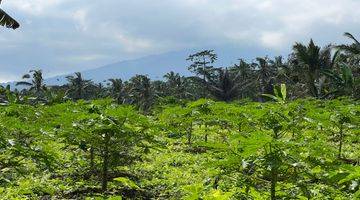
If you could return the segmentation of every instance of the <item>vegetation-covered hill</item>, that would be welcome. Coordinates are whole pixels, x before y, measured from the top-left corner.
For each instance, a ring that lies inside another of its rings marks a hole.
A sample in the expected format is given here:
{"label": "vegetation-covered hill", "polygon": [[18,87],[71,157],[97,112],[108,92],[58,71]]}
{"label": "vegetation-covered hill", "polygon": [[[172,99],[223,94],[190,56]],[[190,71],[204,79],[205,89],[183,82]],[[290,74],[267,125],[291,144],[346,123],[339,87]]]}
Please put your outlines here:
{"label": "vegetation-covered hill", "polygon": [[14,104],[0,107],[0,120],[0,199],[180,199],[360,199],[359,183],[360,179],[360,156],[359,133],[360,107],[358,102],[346,99],[326,101],[306,99],[292,102],[260,103],[243,101],[230,103],[225,103],[202,99],[194,102],[184,103],[168,103],[157,107],[151,114],[145,115],[139,113],[130,106],[118,105],[109,100],[69,102],[51,105],[38,105],[34,106]]}

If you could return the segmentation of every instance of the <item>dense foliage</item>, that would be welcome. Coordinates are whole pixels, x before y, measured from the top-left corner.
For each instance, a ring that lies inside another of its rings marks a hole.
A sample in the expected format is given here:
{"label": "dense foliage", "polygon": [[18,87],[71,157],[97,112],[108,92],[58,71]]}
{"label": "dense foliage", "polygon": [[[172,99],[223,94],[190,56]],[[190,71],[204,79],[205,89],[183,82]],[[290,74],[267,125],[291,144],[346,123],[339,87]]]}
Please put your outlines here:
{"label": "dense foliage", "polygon": [[247,99],[264,102],[270,99],[262,94],[274,95],[273,89],[281,84],[286,84],[289,92],[287,96],[291,100],[309,97],[313,97],[317,99],[331,99],[346,96],[356,99],[360,99],[360,44],[356,38],[348,32],[344,35],[350,39],[353,43],[340,45],[329,45],[322,48],[316,45],[314,41],[310,40],[309,44],[294,43],[293,50],[286,60],[280,56],[271,59],[267,57],[259,57],[251,61],[240,59],[238,64],[232,66],[218,67],[216,62],[218,58],[214,50],[205,50],[191,55],[187,58],[189,71],[193,73],[193,76],[186,77],[174,72],[166,73],[162,80],[152,80],[145,75],[137,75],[127,80],[122,80],[116,77],[97,83],[85,78],[78,72],[71,76],[66,77],[68,83],[63,85],[56,85],[46,86],[41,69],[32,70],[23,76],[23,81],[17,82],[17,88],[4,87],[0,86],[0,101],[5,104],[13,102],[24,104],[31,104],[44,103],[49,104],[65,102],[67,100],[90,100],[106,98],[110,97],[116,99],[118,104],[132,104],[145,113],[150,112],[153,107],[173,99],[180,101],[192,101],[204,98],[228,102],[236,100]]}
{"label": "dense foliage", "polygon": [[[344,98],[335,100],[300,100],[289,102],[282,100],[272,103],[260,103],[245,101],[226,103],[203,99],[194,102],[170,103],[160,105],[146,115],[140,113],[130,106],[116,104],[116,100],[79,101],[50,105],[39,104],[35,106],[16,104],[12,104],[0,107],[0,172],[0,199],[164,199],[352,199],[360,199],[360,156],[359,133],[360,107],[359,102]],[[278,89],[277,99],[282,97],[285,87]]]}
{"label": "dense foliage", "polygon": [[[126,81],[116,78],[99,83],[84,78],[79,72],[67,77],[68,83],[61,86],[46,86],[41,70],[33,70],[23,76],[24,80],[17,83],[18,89],[0,86],[0,199],[185,199],[190,200],[261,199],[360,199],[360,148],[359,134],[360,106],[358,100],[360,96],[360,43],[352,34],[344,33],[354,43],[347,45],[331,45],[321,48],[311,40],[308,45],[296,43],[288,59],[260,57],[250,62],[240,59],[237,65],[225,67],[216,67],[217,55],[213,50],[206,50],[188,56],[189,69],[194,75],[187,78],[171,71],[164,76],[164,80],[151,80],[145,75],[137,75]],[[18,23],[0,9],[0,25],[17,29]]]}

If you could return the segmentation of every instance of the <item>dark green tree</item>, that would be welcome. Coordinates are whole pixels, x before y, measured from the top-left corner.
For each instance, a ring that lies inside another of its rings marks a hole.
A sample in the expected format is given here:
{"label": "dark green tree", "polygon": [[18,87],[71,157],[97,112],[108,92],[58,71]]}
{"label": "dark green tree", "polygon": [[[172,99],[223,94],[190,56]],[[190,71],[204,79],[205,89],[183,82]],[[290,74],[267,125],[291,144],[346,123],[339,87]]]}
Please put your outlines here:
{"label": "dark green tree", "polygon": [[329,69],[331,65],[331,55],[330,53],[331,49],[327,47],[322,50],[318,45],[317,47],[311,38],[309,45],[308,43],[308,47],[300,43],[296,43],[293,47],[294,52],[296,58],[301,66],[305,71],[307,78],[306,82],[307,82],[309,94],[314,97],[320,97],[322,93],[321,88],[322,90],[322,81],[320,78],[320,72],[323,70]]}
{"label": "dark green tree", "polygon": [[190,55],[187,59],[187,60],[192,62],[188,69],[192,72],[199,76],[202,76],[204,80],[208,74],[209,75],[213,70],[213,64],[216,62],[217,58],[217,54],[214,53],[214,50],[206,50]]}
{"label": "dark green tree", "polygon": [[130,89],[129,93],[131,101],[136,105],[137,105],[139,109],[145,112],[149,111],[154,102],[154,95],[152,85],[150,80],[147,76],[141,75],[137,75],[130,79],[129,83]]}
{"label": "dark green tree", "polygon": [[124,87],[123,83],[121,79],[109,79],[109,80],[111,84],[110,90],[111,96],[115,99],[118,104],[120,104],[124,103],[124,98],[125,96],[124,91]]}
{"label": "dark green tree", "polygon": [[256,77],[254,65],[251,64],[247,62],[243,59],[239,59],[239,63],[229,68],[229,71],[233,74],[238,74],[238,76],[239,76],[237,81],[241,82],[242,84],[247,83],[246,85],[247,87],[240,88],[240,91],[239,98],[253,98],[256,94],[256,92],[255,75]]}
{"label": "dark green tree", "polygon": [[214,71],[214,67],[213,65],[216,61],[217,60],[217,56],[214,50],[206,50],[190,55],[187,59],[187,60],[192,62],[188,69],[198,77],[202,78],[202,82],[197,81],[199,82],[197,83],[203,86],[203,90],[199,90],[201,91],[201,97],[206,97],[207,95],[205,91],[206,91],[206,86],[205,81],[206,83],[206,78],[211,76],[212,75]]}
{"label": "dark green tree", "polygon": [[248,87],[249,83],[239,81],[239,76],[240,78],[241,74],[235,74],[230,72],[227,68],[223,69],[224,68],[217,68],[216,71],[215,75],[209,76],[207,79],[206,84],[207,88],[212,95],[217,99],[219,100],[228,102],[238,97],[242,89]]}
{"label": "dark green tree", "polygon": [[71,76],[67,76],[66,79],[67,79],[69,83],[68,84],[69,88],[66,93],[66,94],[71,96],[73,98],[71,99],[77,100],[85,98],[85,94],[87,90],[91,85],[92,87],[92,82],[91,80],[87,80],[83,78],[81,73],[80,72],[76,72],[75,75]]}
{"label": "dark green tree", "polygon": [[164,75],[164,76],[168,90],[168,95],[169,95],[180,98],[182,99],[186,97],[186,82],[185,77],[180,76],[179,74],[172,71]]}
{"label": "dark green tree", "polygon": [[31,69],[30,74],[26,74],[21,78],[25,79],[29,79],[32,78],[32,80],[30,81],[21,81],[16,83],[16,86],[26,86],[30,87],[29,90],[30,92],[34,92],[36,95],[41,96],[47,89],[46,85],[44,84],[43,73],[42,75],[42,70],[32,70]]}
{"label": "dark green tree", "polygon": [[[268,57],[263,58],[259,57],[257,58],[256,59],[257,63],[254,63],[254,64],[256,71],[256,79],[258,83],[259,91],[259,95],[264,94],[271,94],[273,91],[274,77],[276,73],[276,68],[273,68],[275,67],[268,62],[270,62]],[[262,97],[260,95],[260,101],[264,101]]]}

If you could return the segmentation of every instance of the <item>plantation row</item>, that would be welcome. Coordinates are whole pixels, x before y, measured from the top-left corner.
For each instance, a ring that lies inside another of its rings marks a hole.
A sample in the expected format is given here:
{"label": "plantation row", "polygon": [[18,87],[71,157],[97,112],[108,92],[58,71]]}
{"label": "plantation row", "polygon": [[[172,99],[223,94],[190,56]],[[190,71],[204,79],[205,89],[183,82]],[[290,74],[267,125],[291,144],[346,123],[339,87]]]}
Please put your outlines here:
{"label": "plantation row", "polygon": [[70,102],[52,105],[39,105],[35,106],[11,104],[0,108],[0,199],[186,199],[190,200],[203,199],[211,200],[234,199],[360,199],[360,166],[360,142],[359,137],[360,107],[358,102],[347,99],[326,101],[314,100],[300,100],[292,102],[265,103],[245,102],[225,103],[202,99],[194,102],[184,103],[167,102],[157,107],[147,116],[136,111],[133,107],[114,104],[110,99],[106,100]]}

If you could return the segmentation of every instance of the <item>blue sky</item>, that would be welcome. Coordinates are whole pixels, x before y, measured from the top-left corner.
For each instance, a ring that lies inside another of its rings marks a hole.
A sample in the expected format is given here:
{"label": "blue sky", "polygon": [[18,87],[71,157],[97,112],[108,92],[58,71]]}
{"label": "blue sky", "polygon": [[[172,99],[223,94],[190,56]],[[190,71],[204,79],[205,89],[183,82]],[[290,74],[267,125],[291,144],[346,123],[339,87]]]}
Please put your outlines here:
{"label": "blue sky", "polygon": [[95,0],[3,0],[1,7],[18,20],[22,26],[16,31],[0,28],[0,82],[17,79],[31,68],[42,68],[47,76],[55,75],[88,69],[123,60],[171,51],[220,45],[252,46],[271,50],[280,54],[290,52],[291,46],[295,41],[305,42],[312,38],[319,44],[324,46],[329,43],[343,43],[347,41],[341,34],[346,31],[360,36],[360,1],[355,0],[223,0]]}

